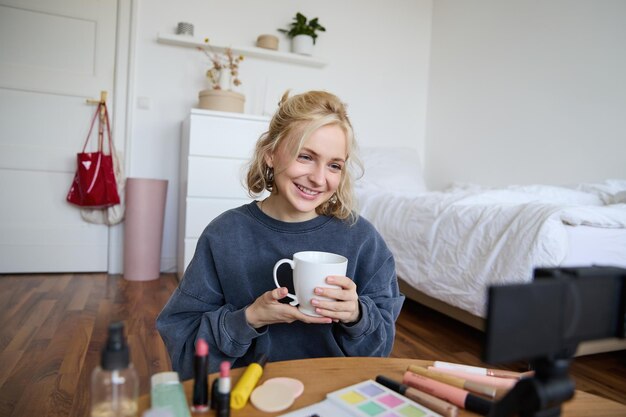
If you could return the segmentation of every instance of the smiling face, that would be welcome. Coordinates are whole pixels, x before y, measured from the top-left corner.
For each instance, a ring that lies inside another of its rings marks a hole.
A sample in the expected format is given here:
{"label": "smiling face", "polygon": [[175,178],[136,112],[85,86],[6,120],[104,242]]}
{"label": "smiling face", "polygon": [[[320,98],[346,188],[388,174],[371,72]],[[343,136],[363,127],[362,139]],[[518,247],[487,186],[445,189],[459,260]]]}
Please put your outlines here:
{"label": "smiling face", "polygon": [[267,158],[268,165],[274,168],[274,190],[271,195],[263,204],[264,211],[271,216],[284,221],[295,222],[309,220],[317,216],[316,208],[330,199],[339,186],[347,157],[347,142],[345,133],[339,126],[334,124],[320,127],[309,136],[294,159],[289,150],[284,144],[278,148],[276,152]]}

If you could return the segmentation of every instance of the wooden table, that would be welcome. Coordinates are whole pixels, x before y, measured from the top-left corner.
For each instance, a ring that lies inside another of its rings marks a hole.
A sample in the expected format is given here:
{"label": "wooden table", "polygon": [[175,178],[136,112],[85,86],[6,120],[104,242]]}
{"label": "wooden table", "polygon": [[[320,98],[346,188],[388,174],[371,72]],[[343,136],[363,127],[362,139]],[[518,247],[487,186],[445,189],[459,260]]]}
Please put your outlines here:
{"label": "wooden table", "polygon": [[[304,384],[305,388],[304,392],[289,409],[278,413],[265,413],[258,410],[249,403],[242,410],[231,410],[231,417],[266,416],[277,416],[323,400],[328,393],[368,379],[375,379],[377,375],[384,375],[394,379],[400,381],[408,365],[413,362],[409,359],[383,358],[320,358],[268,363],[258,384],[270,378],[279,377],[289,377],[301,380]],[[574,399],[564,404],[562,417],[609,417],[626,416],[626,405],[625,405],[577,390]],[[150,399],[148,394],[139,398],[139,417],[150,405]],[[184,382],[185,391],[190,405],[193,381],[189,380]],[[238,368],[231,371],[233,386],[246,368]],[[207,413],[195,413],[194,416],[212,417],[216,413],[212,410]],[[460,416],[465,417],[478,415],[461,409]],[[218,374],[211,374],[210,383],[216,378]]]}

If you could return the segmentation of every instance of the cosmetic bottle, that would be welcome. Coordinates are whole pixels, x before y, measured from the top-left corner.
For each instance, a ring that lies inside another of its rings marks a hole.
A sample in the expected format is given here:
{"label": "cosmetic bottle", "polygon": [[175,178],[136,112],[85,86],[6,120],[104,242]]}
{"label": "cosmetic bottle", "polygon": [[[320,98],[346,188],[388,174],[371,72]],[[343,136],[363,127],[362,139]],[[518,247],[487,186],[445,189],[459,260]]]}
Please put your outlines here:
{"label": "cosmetic bottle", "polygon": [[151,407],[157,409],[164,408],[171,412],[173,417],[191,417],[190,410],[182,384],[180,382],[178,372],[159,372],[151,376]]}
{"label": "cosmetic bottle", "polygon": [[125,340],[123,323],[117,322],[109,325],[106,345],[102,352],[100,365],[93,370],[91,382],[91,417],[136,417],[137,413],[138,383],[138,376],[130,361],[129,350]]}
{"label": "cosmetic bottle", "polygon": [[154,409],[153,408],[146,410],[142,415],[142,417],[174,417],[174,414],[169,409],[165,408],[158,408]]}

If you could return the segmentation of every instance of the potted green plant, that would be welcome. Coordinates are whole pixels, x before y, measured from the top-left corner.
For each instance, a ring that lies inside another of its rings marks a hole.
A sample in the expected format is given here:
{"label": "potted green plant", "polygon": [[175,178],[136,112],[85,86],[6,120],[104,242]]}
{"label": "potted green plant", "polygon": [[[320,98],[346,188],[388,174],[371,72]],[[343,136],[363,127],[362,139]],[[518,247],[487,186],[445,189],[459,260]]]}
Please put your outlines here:
{"label": "potted green plant", "polygon": [[292,41],[292,52],[307,55],[312,55],[313,45],[315,45],[317,36],[318,36],[317,31],[324,32],[327,30],[319,23],[317,17],[309,20],[304,15],[299,12],[298,11],[293,19],[293,22],[289,24],[290,29],[278,29],[278,31],[287,35]]}

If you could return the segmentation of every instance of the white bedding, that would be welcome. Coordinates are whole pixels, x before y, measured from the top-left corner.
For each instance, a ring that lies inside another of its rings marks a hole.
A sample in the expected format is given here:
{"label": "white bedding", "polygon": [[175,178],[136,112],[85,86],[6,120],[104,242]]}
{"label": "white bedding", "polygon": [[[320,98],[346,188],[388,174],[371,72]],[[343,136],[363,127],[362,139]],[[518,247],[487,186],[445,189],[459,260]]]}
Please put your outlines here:
{"label": "white bedding", "polygon": [[601,265],[615,265],[626,267],[626,228],[611,229],[588,226],[577,226],[573,227],[566,227],[566,231],[568,236],[568,254],[559,266],[575,266],[596,264]]}
{"label": "white bedding", "polygon": [[[357,189],[361,215],[372,222],[383,236],[394,255],[399,276],[423,293],[451,304],[478,316],[485,317],[486,291],[490,284],[527,282],[531,280],[533,268],[544,266],[575,265],[577,261],[570,248],[571,229],[577,227],[594,228],[597,236],[602,236],[601,229],[609,231],[614,238],[608,242],[620,242],[611,254],[615,265],[626,267],[626,203],[623,199],[626,181],[618,180],[595,185],[591,184],[570,188],[539,185],[506,187],[497,189],[468,185],[458,185],[444,192],[396,192],[362,184]],[[588,264],[595,261],[587,256],[579,265]],[[595,234],[587,233],[583,240]]]}

